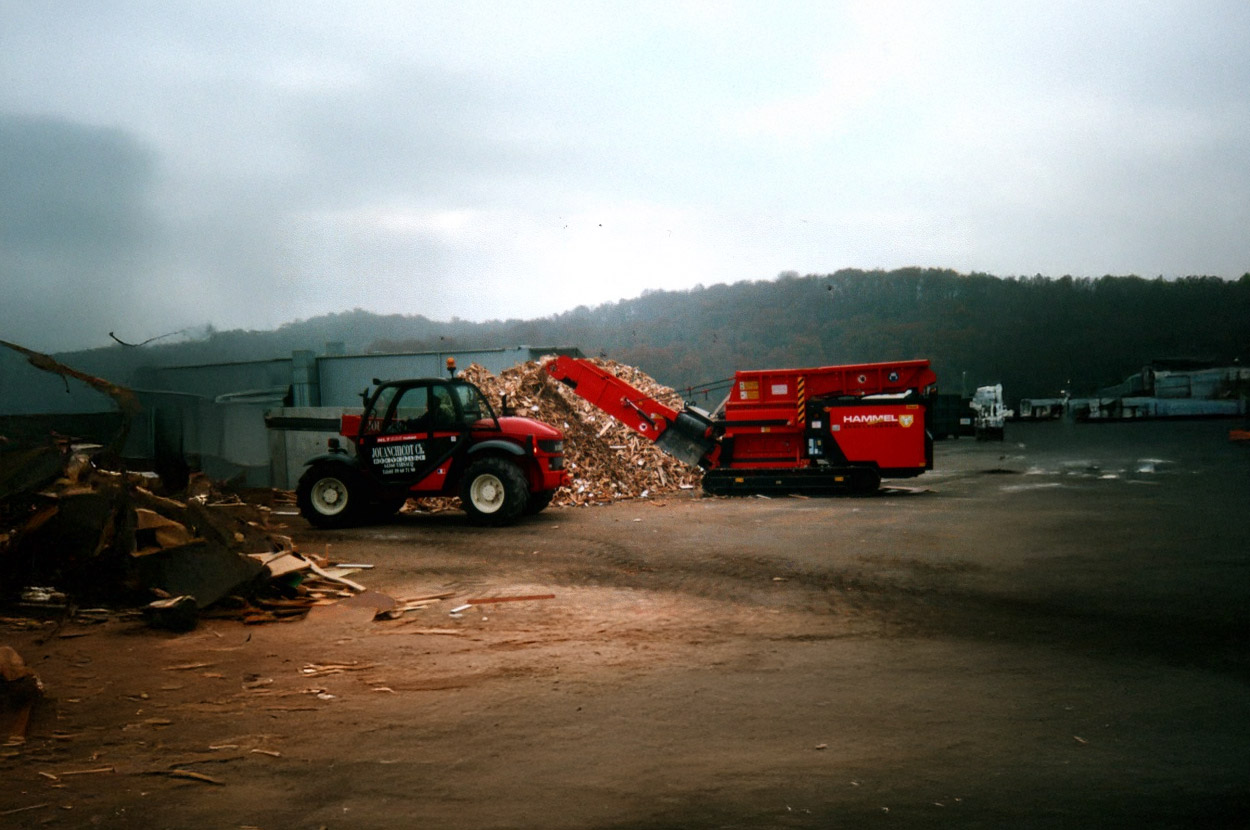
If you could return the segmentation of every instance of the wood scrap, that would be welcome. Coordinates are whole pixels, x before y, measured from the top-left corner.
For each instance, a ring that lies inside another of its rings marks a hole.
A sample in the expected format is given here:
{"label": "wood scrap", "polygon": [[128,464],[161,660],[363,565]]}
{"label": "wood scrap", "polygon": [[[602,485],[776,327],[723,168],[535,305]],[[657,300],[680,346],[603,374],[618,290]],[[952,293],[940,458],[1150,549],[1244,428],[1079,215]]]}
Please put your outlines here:
{"label": "wood scrap", "polygon": [[[243,501],[202,474],[196,474],[178,500],[151,492],[152,478],[95,466],[96,456],[68,450],[70,439],[65,439],[38,457],[60,465],[63,475],[48,482],[41,472],[37,491],[24,483],[11,500],[0,498],[0,539],[4,540],[0,558],[0,583],[21,586],[49,586],[61,600],[56,608],[50,600],[37,601],[30,609],[43,615],[67,611],[74,603],[137,603],[150,625],[177,630],[194,628],[194,615],[174,614],[166,604],[142,605],[153,598],[193,600],[197,612],[229,604],[235,596],[259,597],[272,592],[286,597],[300,588],[311,568],[288,536],[269,533],[271,507]],[[285,619],[296,614],[285,609],[265,609],[258,613],[245,608],[233,616],[252,622]],[[327,571],[317,577],[322,584],[362,592],[362,585],[346,578],[351,571]],[[31,477],[13,478],[14,488]],[[22,462],[26,457],[14,454],[13,462]],[[6,462],[0,478],[4,478],[10,465]]]}
{"label": "wood scrap", "polygon": [[25,743],[28,724],[33,707],[44,692],[43,684],[35,673],[27,667],[19,653],[10,646],[0,646],[0,715],[6,722],[3,734],[6,746],[16,746]]}
{"label": "wood scrap", "polygon": [[427,600],[414,600],[402,602],[398,602],[394,607],[386,609],[382,609],[378,611],[374,618],[376,620],[391,620],[400,619],[406,613],[410,611],[422,610],[431,606],[441,601],[440,599],[431,599]]}
{"label": "wood scrap", "polygon": [[347,663],[306,664],[300,671],[303,676],[312,678],[352,671],[359,671],[374,668],[375,664],[370,663],[362,664],[354,663]]}
{"label": "wood scrap", "polygon": [[420,628],[409,625],[402,625],[401,627],[382,629],[374,631],[374,633],[391,635],[395,634],[414,635],[440,635],[465,636],[467,632],[457,629],[435,628]]}
{"label": "wood scrap", "polygon": [[310,562],[291,550],[282,550],[269,554],[248,554],[254,559],[258,561],[268,569],[271,577],[275,578],[312,569]]}
{"label": "wood scrap", "polygon": [[143,556],[163,550],[188,544],[194,541],[199,541],[184,524],[164,516],[149,508],[135,507],[136,518],[135,535],[137,549],[131,555]]}
{"label": "wood scrap", "polygon": [[450,598],[455,595],[456,591],[447,591],[434,594],[430,594],[412,597],[397,599],[397,603],[405,604],[438,601]]}
{"label": "wood scrap", "polygon": [[152,771],[152,774],[162,774],[171,777],[197,781],[218,786],[225,786],[224,781],[205,774],[191,770],[181,769],[175,769],[164,771]]}
{"label": "wood scrap", "polygon": [[[564,430],[566,465],[573,479],[572,486],[558,490],[551,503],[561,505],[594,505],[651,494],[696,488],[701,483],[702,471],[682,463],[575,394],[542,370],[542,361],[533,361],[508,369],[496,376],[474,363],[460,374],[475,384],[494,402],[506,393],[510,407]],[[595,363],[656,400],[680,410],[683,405],[680,395],[636,368],[610,360],[594,359]]]}
{"label": "wood scrap", "polygon": [[335,583],[344,585],[356,591],[363,592],[367,590],[365,586],[351,580],[343,576],[337,576],[315,564],[310,562],[310,570],[322,578]]}
{"label": "wood scrap", "polygon": [[540,595],[506,596],[500,597],[494,597],[472,598],[464,601],[470,605],[478,605],[513,602],[555,599],[555,594],[542,594]]}

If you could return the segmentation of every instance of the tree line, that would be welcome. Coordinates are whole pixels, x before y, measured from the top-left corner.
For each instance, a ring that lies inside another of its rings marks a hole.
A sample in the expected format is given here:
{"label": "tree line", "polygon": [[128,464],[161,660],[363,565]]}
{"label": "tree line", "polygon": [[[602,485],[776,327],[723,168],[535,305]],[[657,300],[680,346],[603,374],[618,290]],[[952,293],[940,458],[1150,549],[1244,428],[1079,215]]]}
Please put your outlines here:
{"label": "tree line", "polygon": [[294,322],[267,332],[215,331],[200,340],[130,349],[118,346],[72,356],[108,378],[125,382],[121,365],[179,365],[281,357],[296,349],[322,350],[327,342],[344,342],[348,353],[453,350],[519,345],[580,347],[587,355],[602,355],[637,366],[667,385],[713,398],[717,382],[730,378],[736,369],[794,367],[926,358],[933,363],[942,391],[970,393],[976,386],[1001,382],[1009,398],[1056,396],[1062,388],[1082,395],[1119,382],[1157,358],[1188,358],[1229,364],[1250,352],[1250,272],[1237,280],[1195,276],[1172,280],[1122,276],[1093,278],[1001,277],[937,269],[909,268],[890,271],[844,270],[824,275],[783,274],[774,279],[673,291],[648,291],[640,297],[530,320],[440,322],[419,316],[374,314],[360,309]]}
{"label": "tree line", "polygon": [[[774,368],[926,358],[933,363],[943,392],[970,392],[977,386],[1001,382],[1010,398],[1054,396],[1063,388],[1084,395],[1118,382],[1155,359],[1180,358],[1230,363],[1250,352],[1250,273],[1235,282],[1209,276],[1172,280],[1106,276],[1099,278],[1006,278],[933,269],[912,268],[889,271],[844,270],[826,275],[783,274],[776,279],[674,291],[649,291],[639,298],[572,311],[539,320],[486,323],[454,334],[455,342],[484,338],[493,343],[571,344],[642,368],[660,381],[680,389],[714,383],[741,368]],[[448,342],[425,338],[374,341],[372,347],[381,351],[438,348]]]}

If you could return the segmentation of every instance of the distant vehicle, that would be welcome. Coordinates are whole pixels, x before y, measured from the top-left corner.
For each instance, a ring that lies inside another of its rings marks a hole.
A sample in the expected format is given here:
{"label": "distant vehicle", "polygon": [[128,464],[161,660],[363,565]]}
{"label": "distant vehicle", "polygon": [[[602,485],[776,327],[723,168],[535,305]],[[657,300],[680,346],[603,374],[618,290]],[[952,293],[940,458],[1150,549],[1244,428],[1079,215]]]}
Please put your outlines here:
{"label": "distant vehicle", "polygon": [[474,384],[456,378],[425,378],[384,382],[374,379],[375,390],[362,392],[364,412],[341,417],[340,433],[356,450],[350,454],[336,437],[328,440],[328,452],[309,460],[295,492],[300,512],[314,527],[331,528],[375,522],[395,513],[411,497],[458,496],[471,520],[478,525],[502,525],[546,508],[557,488],[571,482],[564,463],[564,436],[560,430],[532,418],[496,415],[481,391]]}
{"label": "distant vehicle", "polygon": [[1058,420],[1064,417],[1068,403],[1068,397],[1044,398],[1021,399],[1018,404],[1016,416],[1021,420],[1031,421],[1050,420]]}
{"label": "distant vehicle", "polygon": [[1003,440],[1005,432],[1005,421],[1014,414],[1004,406],[1001,383],[996,385],[979,387],[974,394],[970,405],[975,414],[974,421],[975,436],[977,440]]}

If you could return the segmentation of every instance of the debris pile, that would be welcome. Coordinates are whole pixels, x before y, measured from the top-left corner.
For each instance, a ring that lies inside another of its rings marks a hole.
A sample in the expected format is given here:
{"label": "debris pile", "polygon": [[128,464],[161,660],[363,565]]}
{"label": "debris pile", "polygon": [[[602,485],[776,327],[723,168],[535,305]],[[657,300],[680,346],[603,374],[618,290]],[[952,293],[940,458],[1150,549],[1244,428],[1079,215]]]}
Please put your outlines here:
{"label": "debris pile", "polygon": [[[141,608],[144,616],[153,626],[178,630],[192,629],[202,615],[228,616],[252,623],[303,615],[315,604],[334,601],[364,589],[315,557],[301,556],[291,539],[271,522],[272,508],[221,493],[203,476],[194,477],[183,501],[154,493],[157,481],[148,475],[108,470],[95,464],[89,451],[66,446],[59,478],[39,480],[0,499],[0,599],[29,614],[66,617],[88,603]],[[15,459],[0,455],[0,473]]]}
{"label": "debris pile", "polygon": [[7,748],[25,743],[26,728],[34,705],[44,692],[43,684],[35,673],[27,667],[20,655],[8,645],[0,647],[0,737]]}
{"label": "debris pile", "polygon": [[[532,417],[564,431],[566,464],[573,479],[572,487],[559,490],[552,503],[566,505],[600,504],[628,498],[641,498],[699,487],[702,473],[667,454],[548,375],[540,362],[531,361],[506,370],[497,377],[476,363],[468,366],[461,375],[477,385],[494,403],[506,395],[509,408],[517,414]],[[610,360],[598,359],[592,361],[660,402],[680,410],[683,405],[680,395],[636,368]]]}

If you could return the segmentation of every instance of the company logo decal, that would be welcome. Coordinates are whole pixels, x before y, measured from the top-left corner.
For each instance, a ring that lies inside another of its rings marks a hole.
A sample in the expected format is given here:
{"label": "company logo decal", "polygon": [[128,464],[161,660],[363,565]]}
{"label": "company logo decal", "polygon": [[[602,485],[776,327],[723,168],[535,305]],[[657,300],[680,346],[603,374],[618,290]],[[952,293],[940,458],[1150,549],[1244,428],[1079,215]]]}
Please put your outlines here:
{"label": "company logo decal", "polygon": [[372,448],[371,461],[380,468],[380,472],[385,475],[416,472],[416,463],[427,460],[424,443],[408,443],[394,445],[376,446]]}
{"label": "company logo decal", "polygon": [[914,415],[896,415],[892,413],[880,413],[878,414],[849,414],[842,417],[842,425],[849,428],[894,428],[911,426],[914,421]]}
{"label": "company logo decal", "polygon": [[872,424],[879,423],[896,423],[898,419],[894,414],[872,414],[854,415],[848,415],[843,418],[844,423]]}

